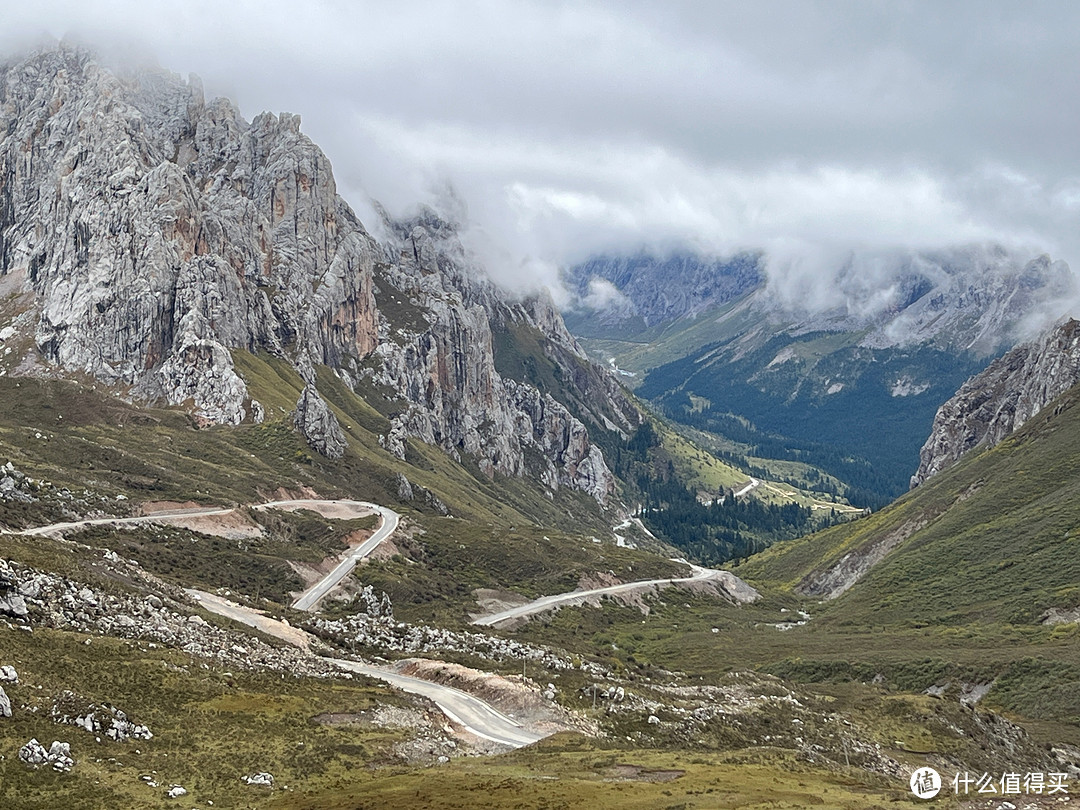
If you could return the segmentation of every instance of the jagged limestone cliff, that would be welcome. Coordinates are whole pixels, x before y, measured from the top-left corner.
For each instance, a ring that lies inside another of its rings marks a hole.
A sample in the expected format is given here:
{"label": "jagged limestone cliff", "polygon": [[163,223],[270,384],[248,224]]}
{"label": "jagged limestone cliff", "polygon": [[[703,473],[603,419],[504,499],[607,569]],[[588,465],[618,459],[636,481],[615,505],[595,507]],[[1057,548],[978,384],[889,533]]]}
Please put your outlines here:
{"label": "jagged limestone cliff", "polygon": [[931,433],[920,453],[920,466],[910,482],[913,489],[931,476],[950,466],[975,447],[995,445],[1030,419],[1052,401],[1080,381],[1080,322],[1071,319],[1055,327],[1039,339],[1018,346],[996,360],[984,371],[968,380],[953,397],[940,407],[936,415]]}
{"label": "jagged limestone cliff", "polygon": [[[374,239],[337,192],[329,160],[300,130],[299,116],[263,114],[248,123],[228,100],[204,101],[201,85],[160,71],[126,73],[108,69],[83,50],[61,46],[0,67],[0,293],[13,301],[0,320],[26,338],[30,350],[12,371],[52,374],[86,373],[139,399],[188,406],[203,420],[232,424],[264,418],[232,361],[231,350],[264,351],[288,359],[309,383],[295,422],[302,428],[323,411],[315,386],[315,366],[328,365],[353,388],[367,380],[400,403],[384,446],[401,456],[408,436],[472,457],[487,475],[536,475],[549,486],[581,488],[603,502],[614,492],[614,480],[582,420],[623,432],[637,424],[638,413],[612,382],[588,363],[547,300],[513,301],[481,276],[462,248],[453,226],[428,213],[408,223],[388,223],[391,235],[384,244]],[[571,372],[559,391],[540,391],[532,380],[507,378],[496,369],[491,325],[531,330],[550,358]]]}

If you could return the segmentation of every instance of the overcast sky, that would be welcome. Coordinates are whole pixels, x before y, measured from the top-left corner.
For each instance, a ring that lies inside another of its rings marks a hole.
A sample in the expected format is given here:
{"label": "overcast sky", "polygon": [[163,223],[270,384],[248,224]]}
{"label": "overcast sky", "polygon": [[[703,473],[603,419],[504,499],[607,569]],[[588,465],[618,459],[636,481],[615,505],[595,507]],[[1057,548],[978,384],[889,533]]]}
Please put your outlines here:
{"label": "overcast sky", "polygon": [[205,2],[0,0],[0,49],[9,54],[41,34],[72,35],[99,47],[142,53],[175,72],[200,74],[209,93],[231,96],[249,119],[262,110],[299,112],[306,132],[331,156],[341,192],[363,216],[368,194],[400,213],[421,201],[445,204],[454,189],[498,277],[551,282],[553,268],[596,251],[683,244],[714,252],[763,247],[777,261],[816,272],[846,252],[938,247],[988,241],[1051,253],[1080,269],[1080,59],[1080,3],[996,2],[600,2]]}

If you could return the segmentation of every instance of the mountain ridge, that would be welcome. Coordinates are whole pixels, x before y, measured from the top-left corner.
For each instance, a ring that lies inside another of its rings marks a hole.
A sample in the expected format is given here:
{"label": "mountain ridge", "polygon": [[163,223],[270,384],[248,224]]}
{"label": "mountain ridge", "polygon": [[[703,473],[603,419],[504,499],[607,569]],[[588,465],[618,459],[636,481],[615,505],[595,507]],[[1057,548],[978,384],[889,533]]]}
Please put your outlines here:
{"label": "mountain ridge", "polygon": [[288,361],[311,387],[303,400],[305,413],[320,395],[315,368],[329,366],[354,392],[359,385],[384,391],[391,425],[381,439],[388,451],[404,459],[406,438],[416,438],[476,461],[482,474],[535,477],[549,490],[563,486],[586,491],[603,505],[615,495],[615,481],[585,424],[550,392],[500,374],[495,367],[491,323],[509,323],[540,334],[544,349],[570,371],[563,388],[577,391],[575,408],[594,428],[627,434],[641,416],[605,373],[590,367],[547,298],[513,301],[487,280],[461,246],[455,227],[427,211],[405,222],[387,221],[388,242],[376,241],[337,192],[329,159],[301,132],[299,115],[263,113],[247,123],[229,100],[204,100],[201,85],[161,71],[122,73],[103,68],[89,51],[62,45],[0,66],[0,253],[0,287],[9,297],[0,317],[6,324],[5,348],[19,347],[4,363],[4,373],[83,374],[125,391],[136,400],[186,406],[208,423],[260,422],[267,415],[233,360],[233,351],[265,352]]}
{"label": "mountain ridge", "polygon": [[979,447],[992,447],[1025,424],[1052,401],[1080,381],[1080,322],[1071,318],[1049,330],[1037,339],[1021,344],[991,363],[988,368],[966,381],[954,395],[938,409],[931,432],[920,452],[920,465],[910,482],[913,489],[955,463],[963,456]]}
{"label": "mountain ridge", "polygon": [[[1033,258],[992,245],[883,256],[854,256],[810,285],[806,274],[783,281],[781,271],[765,268],[766,256],[745,253],[726,261],[676,255],[665,262],[657,257],[599,258],[571,269],[566,276],[580,298],[567,309],[567,322],[595,359],[608,362],[634,391],[672,419],[714,437],[709,443],[751,460],[752,466],[779,469],[794,461],[817,468],[804,485],[829,476],[840,479],[859,505],[878,508],[907,489],[938,407],[965,381],[1071,297],[1076,287],[1067,265],[1042,254]],[[696,298],[685,285],[709,278]]]}

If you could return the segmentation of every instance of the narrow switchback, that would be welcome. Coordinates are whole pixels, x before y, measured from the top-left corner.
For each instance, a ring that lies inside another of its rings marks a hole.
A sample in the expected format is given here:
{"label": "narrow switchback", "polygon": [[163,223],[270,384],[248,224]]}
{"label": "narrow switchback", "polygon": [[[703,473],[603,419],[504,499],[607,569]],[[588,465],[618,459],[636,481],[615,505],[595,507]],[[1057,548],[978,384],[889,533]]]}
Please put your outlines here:
{"label": "narrow switchback", "polygon": [[[274,501],[251,505],[255,510],[280,509],[288,510],[309,509],[332,519],[346,519],[377,512],[383,521],[372,536],[349,551],[346,557],[326,576],[303,593],[293,604],[294,609],[309,611],[313,609],[323,597],[348,575],[359,561],[368,555],[397,529],[400,515],[391,509],[368,502],[344,499],[296,499]],[[24,530],[18,533],[30,535],[52,535],[99,525],[124,525],[148,523],[165,523],[188,520],[194,517],[223,516],[236,512],[238,507],[191,507],[138,516],[101,518],[56,523]]]}
{"label": "narrow switchback", "polygon": [[397,529],[400,517],[397,513],[390,509],[372,504],[363,504],[369,506],[381,515],[382,521],[378,529],[366,540],[352,549],[348,554],[332,571],[306,591],[292,604],[294,609],[308,611],[313,610],[318,603],[353,570],[359,561],[370,554]]}

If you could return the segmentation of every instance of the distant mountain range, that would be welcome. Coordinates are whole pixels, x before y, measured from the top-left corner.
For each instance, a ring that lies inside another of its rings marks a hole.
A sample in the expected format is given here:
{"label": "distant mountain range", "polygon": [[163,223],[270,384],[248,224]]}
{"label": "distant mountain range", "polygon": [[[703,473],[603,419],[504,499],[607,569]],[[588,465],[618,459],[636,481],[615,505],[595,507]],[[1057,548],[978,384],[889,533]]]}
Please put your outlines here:
{"label": "distant mountain range", "polygon": [[717,437],[714,446],[751,459],[807,463],[845,482],[845,493],[867,506],[879,506],[906,490],[938,406],[993,357],[1034,333],[1077,291],[1069,267],[1046,256],[1024,257],[999,247],[974,247],[869,260],[853,257],[822,284],[830,288],[800,297],[769,277],[762,254],[741,254],[726,260],[706,260],[686,254],[670,256],[599,257],[569,269],[565,280],[578,297],[565,322],[595,358],[616,365],[639,394],[680,422]]}

